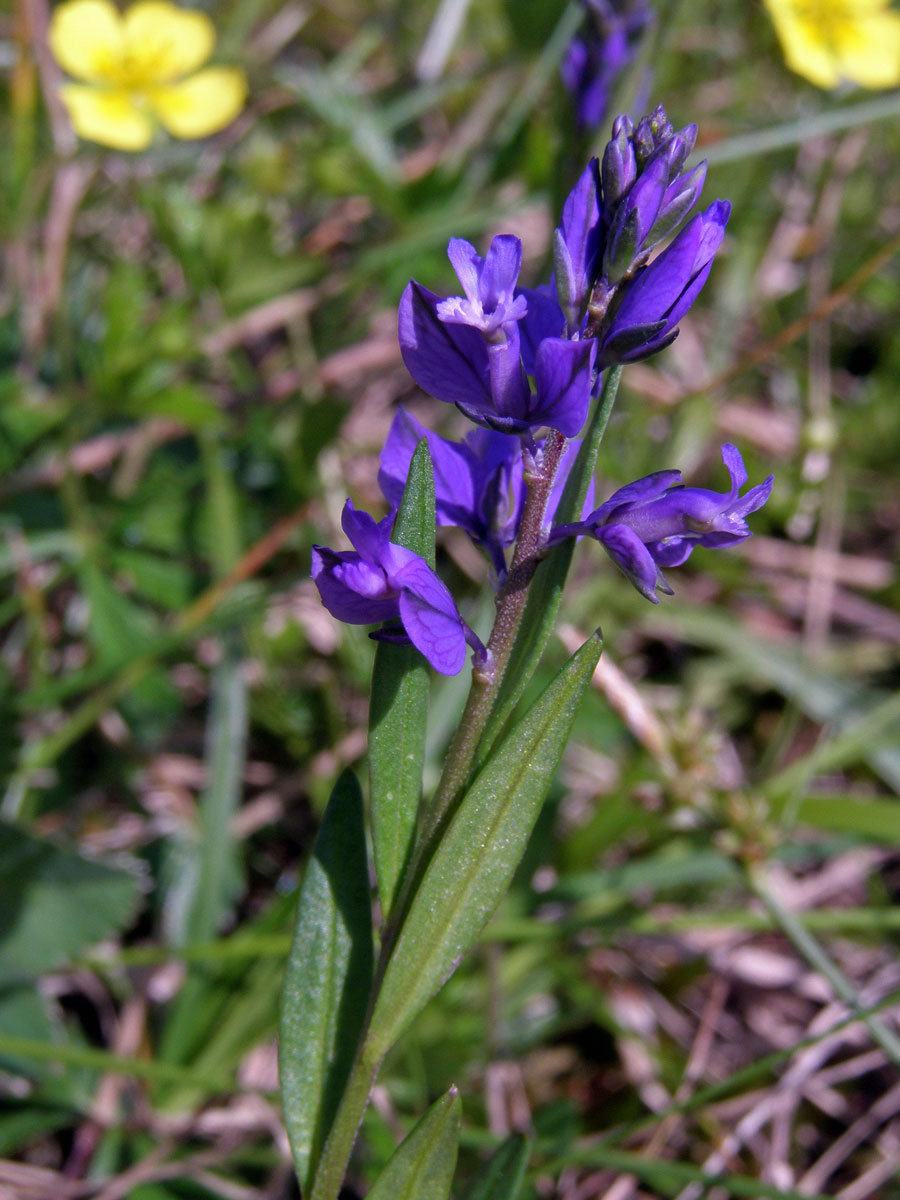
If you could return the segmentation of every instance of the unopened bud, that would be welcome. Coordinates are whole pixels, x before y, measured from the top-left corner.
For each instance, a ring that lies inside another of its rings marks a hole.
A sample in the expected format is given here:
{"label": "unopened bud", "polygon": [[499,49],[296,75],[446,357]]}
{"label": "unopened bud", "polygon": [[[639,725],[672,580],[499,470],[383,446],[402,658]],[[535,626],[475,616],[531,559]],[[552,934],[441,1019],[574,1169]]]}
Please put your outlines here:
{"label": "unopened bud", "polygon": [[616,134],[616,126],[628,118],[619,117],[614,125],[614,137],[607,145],[604,152],[601,172],[604,204],[608,210],[612,209],[625,195],[634,183],[637,172],[637,166],[634,149],[630,139],[630,132],[623,125]]}

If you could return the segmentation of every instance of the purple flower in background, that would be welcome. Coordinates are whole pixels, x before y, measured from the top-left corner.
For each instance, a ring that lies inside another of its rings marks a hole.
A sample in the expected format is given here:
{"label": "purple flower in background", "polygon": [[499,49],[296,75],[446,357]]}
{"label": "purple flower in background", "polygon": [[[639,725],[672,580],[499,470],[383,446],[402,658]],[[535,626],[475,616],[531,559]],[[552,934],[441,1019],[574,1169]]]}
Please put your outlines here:
{"label": "purple flower in background", "polygon": [[349,499],[342,513],[342,527],[356,550],[337,553],[326,547],[313,546],[312,575],[326,609],[339,620],[352,624],[369,624],[399,620],[403,633],[386,633],[386,640],[411,642],[440,674],[457,675],[464,665],[466,641],[482,655],[484,648],[460,615],[448,589],[421,556],[390,541],[394,512],[377,523],[368,514],[356,510]]}
{"label": "purple flower in background", "polygon": [[599,357],[601,365],[637,361],[662,349],[677,337],[677,324],[690,308],[707,280],[715,254],[723,238],[732,206],[726,201],[718,200],[704,212],[696,215],[666,249],[622,290],[621,302],[611,310],[611,319],[602,335]]}
{"label": "purple flower in background", "polygon": [[[523,474],[522,446],[519,438],[483,429],[474,430],[461,442],[455,442],[426,429],[401,407],[394,418],[380,458],[379,484],[388,502],[395,506],[400,503],[415,448],[424,437],[427,441],[434,473],[436,525],[463,529],[489,556],[499,581],[505,579],[507,568],[504,550],[516,540],[524,506],[526,489]],[[566,480],[581,443],[575,439],[566,445],[548,501],[545,518],[549,526],[560,500]],[[593,482],[585,506],[585,514],[593,506]],[[535,450],[539,453],[543,443],[538,443]]]}
{"label": "purple flower in background", "polygon": [[600,541],[618,566],[645,597],[658,604],[657,589],[672,595],[660,569],[683,564],[697,545],[713,548],[732,546],[752,535],[745,518],[763,506],[770,494],[773,480],[771,476],[741,497],[739,493],[748,478],[740,453],[734,445],[724,444],[721,455],[731,478],[731,489],[725,493],[681,485],[679,470],[656,472],[620,489],[583,521],[559,527],[551,533],[550,545],[569,536],[590,534]]}
{"label": "purple flower in background", "polygon": [[653,17],[646,0],[583,0],[587,18],[586,28],[572,39],[560,66],[563,82],[573,99],[577,125],[580,133],[598,128],[605,119],[613,90],[621,74],[635,56],[640,36]]}
{"label": "purple flower in background", "polygon": [[[571,437],[579,432],[587,415],[596,347],[592,342],[572,342],[560,337],[544,337],[528,356],[533,362],[523,363],[520,324],[527,321],[528,302],[526,293],[514,294],[522,246],[516,237],[497,237],[483,261],[462,239],[451,239],[449,251],[466,296],[442,299],[412,280],[404,291],[399,310],[399,339],[404,362],[418,384],[437,399],[455,404],[471,420],[502,433],[528,433],[545,425]],[[535,376],[535,391],[531,389],[526,372]]]}

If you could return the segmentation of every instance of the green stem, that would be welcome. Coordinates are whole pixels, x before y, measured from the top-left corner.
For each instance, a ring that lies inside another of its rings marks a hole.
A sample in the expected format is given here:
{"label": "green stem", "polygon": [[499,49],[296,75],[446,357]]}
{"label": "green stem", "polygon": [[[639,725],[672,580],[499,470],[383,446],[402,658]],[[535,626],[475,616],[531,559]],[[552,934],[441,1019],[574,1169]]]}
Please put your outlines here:
{"label": "green stem", "polygon": [[[473,764],[476,770],[486,758],[521,696],[538,663],[552,631],[573,553],[575,539],[568,539],[553,548],[540,564],[530,590],[524,620],[520,622],[513,651],[508,660],[508,666],[483,731]],[[569,474],[555,517],[556,524],[566,524],[581,519],[590,483],[593,478],[599,449],[615,402],[623,367],[615,366],[607,370],[599,401],[587,429],[574,465]]]}
{"label": "green stem", "polygon": [[498,599],[497,614],[489,642],[486,669],[476,669],[464,713],[449,751],[445,771],[416,841],[411,861],[402,874],[398,893],[382,935],[381,951],[375,974],[362,1044],[315,1171],[310,1200],[336,1200],[383,1054],[366,1043],[369,1022],[390,957],[405,915],[422,872],[468,780],[474,755],[512,648],[528,594],[528,587],[537,565],[545,509],[566,441],[563,435],[553,431],[546,441],[539,471],[530,481],[522,521],[509,575]]}
{"label": "green stem", "polygon": [[544,513],[566,442],[563,434],[553,431],[546,441],[540,472],[529,483],[526,501],[510,572],[498,597],[496,616],[487,647],[487,668],[482,671],[476,665],[466,706],[449,749],[442,776],[426,817],[420,842],[427,848],[439,835],[469,779],[477,748],[508,664],[525,608],[530,584],[539,561]]}
{"label": "green stem", "polygon": [[343,1093],[341,1101],[324,1145],[316,1169],[309,1200],[338,1200],[355,1140],[381,1061],[380,1057],[375,1057],[364,1041]]}

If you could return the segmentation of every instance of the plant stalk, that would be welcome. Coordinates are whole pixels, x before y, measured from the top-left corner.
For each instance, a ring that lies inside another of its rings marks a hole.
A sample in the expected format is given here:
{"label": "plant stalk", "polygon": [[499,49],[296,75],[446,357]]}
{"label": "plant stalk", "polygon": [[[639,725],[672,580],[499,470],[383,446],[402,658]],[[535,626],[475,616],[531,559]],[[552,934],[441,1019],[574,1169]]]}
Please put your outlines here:
{"label": "plant stalk", "polygon": [[[540,562],[545,511],[567,439],[554,430],[546,440],[540,466],[529,482],[524,512],[509,574],[498,597],[496,617],[489,641],[486,669],[475,669],[467,703],[450,747],[441,781],[430,805],[384,930],[361,1045],[316,1169],[309,1200],[337,1200],[357,1134],[386,1047],[373,1047],[368,1039],[369,1022],[390,957],[423,870],[470,779],[477,752],[515,646],[534,574]],[[597,407],[559,507],[560,520],[569,521],[580,516],[600,445],[616,395],[622,367],[609,370]]]}
{"label": "plant stalk", "polygon": [[466,706],[450,746],[439,786],[428,810],[420,841],[426,848],[438,837],[469,779],[477,748],[507,666],[525,608],[529,586],[539,561],[545,510],[566,442],[562,434],[552,431],[545,444],[540,472],[529,483],[524,512],[509,574],[497,600],[496,616],[487,647],[487,669],[481,672],[476,665]]}

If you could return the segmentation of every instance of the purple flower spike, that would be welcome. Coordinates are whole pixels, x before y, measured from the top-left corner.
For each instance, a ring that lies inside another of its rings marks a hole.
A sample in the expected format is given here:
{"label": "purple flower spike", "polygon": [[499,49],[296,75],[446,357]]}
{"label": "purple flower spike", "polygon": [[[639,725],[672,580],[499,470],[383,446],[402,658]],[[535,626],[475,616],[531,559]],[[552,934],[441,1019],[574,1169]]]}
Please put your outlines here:
{"label": "purple flower spike", "polygon": [[387,640],[411,642],[440,674],[457,675],[464,665],[466,641],[482,654],[482,645],[460,616],[449,590],[420,555],[389,541],[394,512],[377,523],[366,513],[357,511],[349,499],[342,513],[342,527],[356,550],[337,553],[326,547],[313,546],[312,575],[326,609],[339,620],[352,624],[371,624],[399,619],[404,634],[388,632]]}
{"label": "purple flower spike", "polygon": [[669,246],[624,289],[623,297],[603,338],[599,359],[601,365],[637,361],[662,349],[677,336],[677,324],[690,308],[706,281],[716,252],[723,238],[731,207],[727,201],[718,200],[704,212],[696,215]]}
{"label": "purple flower spike", "polygon": [[647,476],[621,489],[583,521],[559,527],[551,533],[550,545],[569,536],[589,534],[601,542],[618,566],[645,597],[657,604],[657,589],[672,594],[660,570],[685,563],[695,547],[720,548],[735,545],[752,535],[745,518],[765,504],[772,490],[773,476],[742,495],[738,494],[748,479],[740,453],[731,443],[722,446],[722,456],[731,478],[731,489],[725,493],[680,485],[680,471],[664,471]]}

